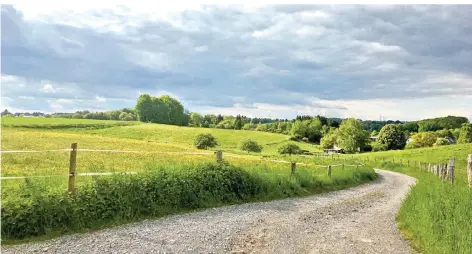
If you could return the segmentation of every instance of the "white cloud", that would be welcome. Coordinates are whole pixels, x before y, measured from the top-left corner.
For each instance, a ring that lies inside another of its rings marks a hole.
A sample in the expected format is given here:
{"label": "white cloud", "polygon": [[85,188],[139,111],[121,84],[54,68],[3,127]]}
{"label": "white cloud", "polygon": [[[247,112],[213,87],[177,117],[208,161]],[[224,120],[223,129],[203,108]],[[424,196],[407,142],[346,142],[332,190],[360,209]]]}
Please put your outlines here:
{"label": "white cloud", "polygon": [[73,101],[69,99],[64,99],[60,98],[62,99],[57,99],[56,102],[59,103],[72,103]]}
{"label": "white cloud", "polygon": [[35,97],[27,96],[20,96],[17,98],[22,99],[29,100],[33,100],[34,98]]}
{"label": "white cloud", "polygon": [[196,46],[195,51],[200,52],[204,52],[208,51],[208,46],[204,45],[202,46],[197,47]]}
{"label": "white cloud", "polygon": [[42,89],[41,87],[39,90],[44,93],[55,93],[56,91],[51,84],[45,84]]}
{"label": "white cloud", "polygon": [[97,101],[101,102],[105,102],[107,99],[105,97],[97,96],[95,97]]}

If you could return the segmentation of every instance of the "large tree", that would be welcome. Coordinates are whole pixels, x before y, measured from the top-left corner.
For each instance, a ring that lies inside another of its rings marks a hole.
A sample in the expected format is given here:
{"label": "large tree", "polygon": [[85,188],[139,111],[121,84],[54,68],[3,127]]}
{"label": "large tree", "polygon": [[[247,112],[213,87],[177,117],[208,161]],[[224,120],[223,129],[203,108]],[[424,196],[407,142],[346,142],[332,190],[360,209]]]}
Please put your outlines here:
{"label": "large tree", "polygon": [[166,124],[179,125],[183,125],[187,121],[183,106],[179,101],[166,95],[159,97],[152,97],[147,94],[142,94],[138,99],[137,104],[135,108],[139,120],[143,122],[149,122]]}
{"label": "large tree", "polygon": [[368,141],[369,133],[363,129],[362,123],[358,120],[354,118],[350,118],[343,121],[340,126],[338,130],[338,136],[336,141],[337,145],[344,149],[344,151],[348,153],[352,153],[356,152],[358,148],[363,149],[365,145],[366,145]]}
{"label": "large tree", "polygon": [[381,128],[377,141],[378,143],[386,146],[388,150],[393,150],[402,149],[405,147],[406,143],[406,139],[404,134],[400,127],[400,126],[393,124],[388,124]]}

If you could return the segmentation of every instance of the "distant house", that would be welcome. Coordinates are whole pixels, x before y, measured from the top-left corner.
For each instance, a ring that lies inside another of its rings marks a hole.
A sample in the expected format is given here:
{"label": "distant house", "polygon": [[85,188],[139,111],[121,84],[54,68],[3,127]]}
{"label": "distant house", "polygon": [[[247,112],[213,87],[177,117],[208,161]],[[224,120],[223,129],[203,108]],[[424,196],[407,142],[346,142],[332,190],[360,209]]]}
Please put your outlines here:
{"label": "distant house", "polygon": [[340,153],[344,154],[344,149],[341,148],[335,145],[334,145],[332,149],[324,149],[324,152],[328,154]]}

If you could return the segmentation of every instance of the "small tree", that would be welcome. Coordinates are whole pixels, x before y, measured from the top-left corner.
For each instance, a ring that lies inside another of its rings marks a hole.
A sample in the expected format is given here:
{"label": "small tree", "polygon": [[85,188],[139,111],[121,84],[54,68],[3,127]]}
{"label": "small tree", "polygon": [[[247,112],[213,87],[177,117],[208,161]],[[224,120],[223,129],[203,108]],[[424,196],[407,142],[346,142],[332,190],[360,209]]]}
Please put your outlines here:
{"label": "small tree", "polygon": [[375,152],[380,151],[384,151],[388,150],[388,148],[386,144],[382,144],[377,142],[373,142],[372,145],[372,151]]}
{"label": "small tree", "polygon": [[300,147],[294,144],[288,143],[290,144],[286,144],[280,147],[279,146],[278,153],[281,154],[288,154],[290,155],[295,154],[299,154],[301,151]]}
{"label": "small tree", "polygon": [[471,143],[472,141],[472,128],[470,124],[468,123],[463,123],[461,128],[460,131],[459,136],[457,140],[457,143],[460,144]]}
{"label": "small tree", "polygon": [[334,148],[332,147],[336,144],[337,136],[337,131],[335,130],[330,132],[322,138],[321,137],[320,144],[324,149],[329,149]]}
{"label": "small tree", "polygon": [[197,149],[205,149],[209,148],[214,147],[218,144],[217,141],[217,140],[212,134],[208,133],[200,133],[195,139],[194,144]]}
{"label": "small tree", "polygon": [[391,124],[387,124],[381,129],[377,139],[378,144],[383,144],[387,146],[387,150],[398,149],[402,149],[405,147],[406,143],[406,139],[404,134],[401,129],[398,125]]}
{"label": "small tree", "polygon": [[251,152],[257,152],[257,153],[261,152],[262,148],[263,147],[256,142],[256,141],[249,139],[244,139],[246,140],[241,141],[240,145],[240,149],[244,151]]}

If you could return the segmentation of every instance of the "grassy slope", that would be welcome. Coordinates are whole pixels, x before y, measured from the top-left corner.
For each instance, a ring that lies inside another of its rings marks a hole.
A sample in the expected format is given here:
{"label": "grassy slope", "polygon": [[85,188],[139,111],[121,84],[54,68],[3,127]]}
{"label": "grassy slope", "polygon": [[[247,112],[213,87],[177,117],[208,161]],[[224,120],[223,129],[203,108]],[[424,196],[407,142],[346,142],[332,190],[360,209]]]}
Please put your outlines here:
{"label": "grassy slope", "polygon": [[[393,164],[389,162],[383,163],[377,162],[374,166],[407,174],[419,179],[417,185],[411,189],[410,194],[404,202],[397,216],[397,222],[405,237],[410,240],[415,248],[426,253],[469,253],[472,248],[472,190],[467,187],[466,163],[468,154],[472,154],[472,144],[457,145],[399,151],[391,151],[365,154],[356,156],[363,158],[368,156],[371,163],[373,158],[385,158],[390,161],[393,157],[397,163]],[[450,157],[455,157],[455,184],[444,183],[437,177],[421,169],[405,166],[407,160],[437,163],[446,163]],[[403,165],[398,164],[399,159],[403,159]]]}
{"label": "grassy slope", "polygon": [[[107,128],[96,130],[76,129],[32,129],[2,128],[2,150],[23,150],[68,148],[72,142],[77,142],[80,148],[98,149],[143,150],[150,153],[137,154],[79,152],[77,160],[77,172],[142,171],[154,172],[157,168],[172,172],[186,171],[204,162],[214,162],[214,156],[176,155],[160,155],[153,152],[197,151],[192,147],[193,138],[199,133],[211,132],[220,140],[221,146],[217,148],[237,152],[237,143],[248,136],[264,145],[264,153],[279,159],[301,161],[326,165],[332,161],[294,156],[275,156],[277,147],[288,142],[286,135],[259,132],[210,129],[202,129],[152,124],[141,124],[133,126]],[[326,168],[316,168],[298,164],[295,177],[290,176],[290,168],[289,164],[275,163],[262,159],[260,155],[245,154],[237,158],[227,156],[223,157],[232,165],[241,167],[245,171],[261,180],[261,187],[268,190],[245,201],[256,201],[304,195],[349,187],[376,178],[370,168],[349,168],[343,171],[333,170],[332,178],[326,177]],[[63,174],[68,172],[68,152],[62,153],[31,153],[2,154],[2,175],[32,175]],[[47,202],[41,197],[36,198],[36,194],[61,193],[66,189],[67,176],[51,178],[35,178],[31,180],[30,187],[23,186],[24,180],[2,180],[2,204],[15,205],[20,192],[36,202]],[[110,221],[96,221],[87,227],[94,228],[122,223],[141,218],[141,214],[136,217],[118,217]],[[94,178],[78,177],[75,182],[78,189],[88,186]],[[169,211],[159,214],[164,215],[186,210],[186,207],[171,207]],[[18,218],[33,218],[36,214],[16,216],[14,211],[10,218],[12,223]],[[202,207],[207,207],[224,204],[212,200]],[[51,226],[51,231],[47,231],[46,235],[57,236],[55,226]],[[302,148],[313,151],[315,147],[302,143]],[[57,124],[69,124],[74,120],[63,119]],[[74,232],[83,230],[83,228],[65,226]],[[18,212],[31,211],[35,210],[19,209]],[[37,190],[27,194],[28,189]],[[13,234],[19,230],[7,231]],[[11,228],[15,228],[14,224],[10,224]],[[25,205],[33,204],[26,201]],[[51,218],[51,223],[56,221]]]}
{"label": "grassy slope", "polygon": [[139,122],[127,122],[119,121],[103,120],[81,119],[75,119],[53,118],[30,118],[22,117],[18,118],[12,117],[2,117],[1,119],[2,123],[2,127],[14,126],[19,125],[37,125],[35,126],[44,125],[64,125],[69,124],[67,125],[82,124],[105,124],[112,125],[118,123],[126,123],[135,124]]}

